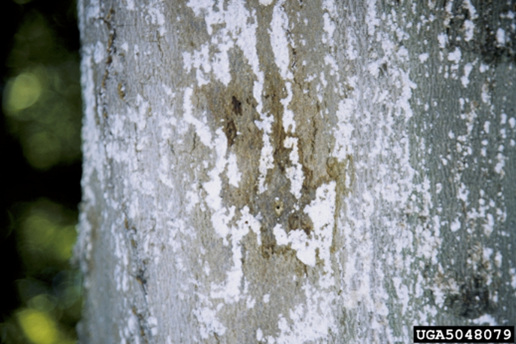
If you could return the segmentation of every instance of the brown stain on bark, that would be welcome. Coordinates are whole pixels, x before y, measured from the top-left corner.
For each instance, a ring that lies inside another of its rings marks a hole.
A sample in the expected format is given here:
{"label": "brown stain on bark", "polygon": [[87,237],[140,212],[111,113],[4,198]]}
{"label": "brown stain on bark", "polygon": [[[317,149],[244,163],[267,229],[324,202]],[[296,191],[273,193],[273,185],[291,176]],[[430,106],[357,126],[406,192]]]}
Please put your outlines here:
{"label": "brown stain on bark", "polygon": [[[293,230],[302,230],[309,236],[313,235],[313,222],[303,210],[315,199],[316,191],[322,184],[335,181],[337,186],[336,217],[342,208],[340,198],[348,192],[345,187],[346,171],[352,170],[353,160],[350,156],[343,162],[336,162],[329,159],[332,143],[331,125],[323,115],[327,107],[325,100],[319,101],[311,83],[306,81],[306,71],[295,62],[304,56],[301,48],[291,49],[291,67],[294,76],[290,81],[293,98],[288,107],[294,113],[296,128],[289,128],[285,131],[283,125],[284,105],[280,102],[288,96],[285,79],[283,80],[274,61],[272,50],[265,49],[259,52],[260,68],[265,77],[261,96],[262,114],[273,117],[269,139],[273,149],[274,167],[268,170],[265,179],[266,191],[260,194],[258,188],[260,159],[264,133],[256,124],[262,120],[257,110],[258,100],[253,97],[253,88],[256,77],[240,51],[236,48],[230,52],[231,80],[227,86],[215,81],[194,90],[198,110],[207,114],[212,133],[221,128],[227,138],[228,152],[236,155],[241,178],[238,188],[229,184],[226,175],[221,173],[222,183],[221,196],[225,204],[242,210],[246,205],[255,217],[260,219],[262,244],[260,249],[263,257],[268,259],[278,253],[284,254],[291,249],[278,246],[272,229],[279,223],[287,233]],[[304,179],[299,200],[291,192],[291,182],[286,175],[287,168],[294,167],[290,157],[293,148],[286,148],[284,142],[287,137],[293,137],[298,139],[297,149]],[[269,42],[259,42],[266,46]]]}
{"label": "brown stain on bark", "polygon": [[[213,123],[212,133],[221,128],[226,136],[228,144],[228,152],[236,155],[241,178],[238,189],[229,184],[224,174],[220,174],[223,181],[221,196],[228,205],[233,205],[238,209],[248,206],[253,215],[261,219],[262,256],[267,259],[277,253],[284,253],[290,249],[277,246],[272,229],[280,223],[287,233],[293,230],[303,230],[308,236],[312,235],[313,222],[303,209],[315,199],[316,190],[323,184],[335,180],[337,191],[336,209],[336,218],[342,209],[340,198],[350,192],[345,188],[346,175],[353,175],[353,158],[349,155],[345,161],[340,162],[329,156],[328,140],[329,130],[320,113],[325,106],[303,91],[310,86],[297,81],[292,83],[293,99],[290,106],[294,113],[297,126],[296,131],[285,132],[283,125],[284,106],[281,102],[287,95],[284,82],[275,70],[267,70],[262,99],[264,113],[274,117],[269,138],[273,151],[274,167],[268,170],[265,180],[267,190],[260,194],[258,189],[259,171],[259,161],[263,144],[263,131],[255,124],[262,119],[256,109],[257,103],[252,95],[254,80],[242,75],[252,75],[251,71],[233,72],[231,81],[227,87],[216,84],[205,85],[195,90],[196,103],[201,106],[212,119],[207,123]],[[298,138],[299,163],[301,164],[304,178],[300,198],[296,199],[291,192],[291,183],[286,174],[287,168],[292,167],[293,163],[290,158],[291,148],[286,148],[284,142],[287,137]]]}

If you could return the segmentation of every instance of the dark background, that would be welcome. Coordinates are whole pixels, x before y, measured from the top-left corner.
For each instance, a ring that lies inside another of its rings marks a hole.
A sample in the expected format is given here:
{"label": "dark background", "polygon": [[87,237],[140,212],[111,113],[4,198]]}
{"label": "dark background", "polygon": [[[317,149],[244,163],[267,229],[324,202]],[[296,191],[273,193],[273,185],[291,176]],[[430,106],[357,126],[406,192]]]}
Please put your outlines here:
{"label": "dark background", "polygon": [[77,269],[69,263],[76,236],[77,211],[81,196],[80,184],[81,168],[80,136],[81,112],[79,41],[75,1],[63,0],[2,0],[0,7],[2,28],[1,83],[2,112],[0,117],[1,157],[1,173],[0,258],[1,264],[0,341],[4,343],[76,343],[75,325],[80,318],[82,302],[81,277]]}

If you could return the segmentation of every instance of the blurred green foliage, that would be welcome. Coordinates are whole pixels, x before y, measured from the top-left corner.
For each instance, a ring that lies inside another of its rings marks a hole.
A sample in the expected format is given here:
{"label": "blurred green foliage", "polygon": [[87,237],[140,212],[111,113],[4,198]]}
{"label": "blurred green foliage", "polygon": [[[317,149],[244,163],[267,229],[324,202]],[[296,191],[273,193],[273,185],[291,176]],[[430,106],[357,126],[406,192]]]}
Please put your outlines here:
{"label": "blurred green foliage", "polygon": [[21,222],[18,230],[20,249],[28,273],[32,274],[49,266],[61,269],[66,268],[72,253],[71,251],[76,239],[76,232],[75,227],[76,215],[59,205],[46,200],[38,200],[38,201],[30,203],[21,218]]}
{"label": "blurred green foliage", "polygon": [[[16,32],[11,42],[12,49],[7,56],[2,99],[2,109],[5,119],[7,134],[16,139],[27,163],[25,169],[32,169],[38,173],[19,172],[25,176],[42,176],[47,182],[62,174],[53,172],[64,166],[81,163],[80,134],[82,114],[78,44],[69,44],[79,40],[75,15],[76,3],[72,0],[3,0],[10,2],[17,12]],[[7,343],[42,344],[76,343],[75,327],[80,318],[82,307],[82,287],[81,274],[69,264],[76,237],[77,210],[48,199],[46,195],[27,192],[22,195],[14,195],[12,200],[5,201],[10,220],[9,228],[2,228],[2,240],[10,236],[14,237],[23,269],[15,283],[20,305],[8,316],[0,320],[0,341]],[[70,181],[64,181],[49,188],[68,188]],[[52,194],[60,194],[67,195],[65,191]],[[19,185],[20,192],[26,187]],[[78,185],[80,180],[71,180]]]}
{"label": "blurred green foliage", "polygon": [[14,46],[8,58],[7,64],[13,75],[8,81],[4,91],[3,108],[8,117],[9,128],[19,138],[26,159],[35,168],[45,170],[59,163],[70,163],[80,157],[80,116],[81,110],[79,62],[78,52],[69,52],[59,44],[56,34],[39,12],[31,12],[24,20],[15,36]]}
{"label": "blurred green foliage", "polygon": [[0,325],[0,329],[3,339],[8,343],[32,343],[36,344],[73,343],[76,338],[75,331],[73,327],[80,319],[82,304],[82,284],[80,272],[68,266],[76,236],[75,226],[78,213],[69,210],[58,204],[45,199],[40,200],[19,206],[16,223],[18,248],[25,267],[25,278],[18,280],[16,284],[22,305],[8,321]]}

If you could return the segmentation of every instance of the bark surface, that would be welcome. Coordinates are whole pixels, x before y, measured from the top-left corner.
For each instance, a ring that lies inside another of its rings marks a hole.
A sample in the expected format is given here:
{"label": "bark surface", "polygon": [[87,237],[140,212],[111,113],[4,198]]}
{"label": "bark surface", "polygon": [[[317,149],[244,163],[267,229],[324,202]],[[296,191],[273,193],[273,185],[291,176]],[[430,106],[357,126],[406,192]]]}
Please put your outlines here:
{"label": "bark surface", "polygon": [[83,135],[84,145],[83,201],[75,255],[85,275],[85,309],[79,329],[81,343],[409,343],[414,325],[514,324],[516,317],[516,183],[515,10],[513,2],[468,0],[411,2],[402,0],[288,1],[282,0],[78,1],[82,49],[82,80],[85,108]]}

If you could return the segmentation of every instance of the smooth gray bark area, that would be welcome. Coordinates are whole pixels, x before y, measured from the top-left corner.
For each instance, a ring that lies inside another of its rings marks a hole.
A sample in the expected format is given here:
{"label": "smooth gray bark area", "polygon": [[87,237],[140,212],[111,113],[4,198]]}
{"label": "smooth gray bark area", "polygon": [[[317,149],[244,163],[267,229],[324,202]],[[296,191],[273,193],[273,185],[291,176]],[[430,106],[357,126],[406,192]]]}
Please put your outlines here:
{"label": "smooth gray bark area", "polygon": [[113,1],[79,0],[79,14],[82,43],[82,82],[85,103],[83,201],[75,256],[85,275],[85,309],[79,329],[81,343],[409,343],[414,325],[514,324],[516,313],[516,187],[515,7],[511,1],[318,1],[259,0]]}

